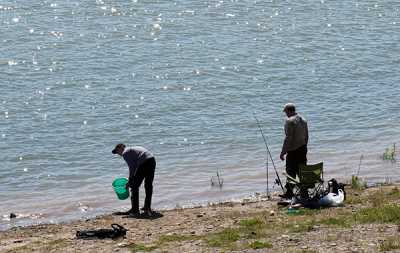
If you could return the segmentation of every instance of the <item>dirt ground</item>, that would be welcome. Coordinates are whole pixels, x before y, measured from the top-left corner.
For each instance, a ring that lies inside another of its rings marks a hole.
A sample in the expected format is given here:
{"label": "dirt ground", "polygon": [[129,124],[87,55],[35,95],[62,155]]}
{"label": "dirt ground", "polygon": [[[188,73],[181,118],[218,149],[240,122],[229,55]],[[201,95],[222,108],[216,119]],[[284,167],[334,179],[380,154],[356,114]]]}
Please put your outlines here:
{"label": "dirt ground", "polygon": [[[303,253],[324,252],[400,252],[399,228],[400,212],[390,210],[389,218],[368,221],[364,219],[363,209],[378,208],[390,206],[399,207],[400,192],[395,185],[356,190],[348,190],[348,197],[343,207],[312,210],[305,209],[293,214],[288,213],[287,207],[277,206],[278,196],[273,196],[271,200],[260,194],[255,200],[244,200],[240,203],[224,203],[212,206],[184,209],[178,209],[162,212],[163,217],[155,219],[138,219],[112,215],[107,215],[87,220],[82,220],[64,224],[39,225],[21,228],[14,228],[0,233],[0,252],[294,252]],[[85,240],[76,238],[76,231],[90,229],[109,228],[113,222],[128,228],[126,238]],[[392,215],[399,215],[398,223]],[[383,215],[376,213],[377,217]]]}

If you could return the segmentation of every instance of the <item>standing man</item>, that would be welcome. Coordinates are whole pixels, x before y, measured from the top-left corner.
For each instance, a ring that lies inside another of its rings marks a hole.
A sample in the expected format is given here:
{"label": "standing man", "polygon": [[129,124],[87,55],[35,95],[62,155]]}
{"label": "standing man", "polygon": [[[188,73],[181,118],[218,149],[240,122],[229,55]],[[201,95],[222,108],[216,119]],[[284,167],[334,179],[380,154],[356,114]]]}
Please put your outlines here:
{"label": "standing man", "polygon": [[143,210],[145,215],[150,217],[152,215],[151,204],[153,189],[153,182],[156,165],[155,159],[152,153],[151,153],[146,149],[142,147],[138,146],[131,147],[127,147],[122,143],[118,143],[112,151],[113,154],[117,154],[123,157],[127,164],[129,168],[129,177],[128,182],[125,187],[131,187],[131,208],[128,212],[124,213],[129,215],[131,217],[139,217],[140,213],[139,208],[139,188],[144,179],[145,196],[145,200]]}
{"label": "standing man", "polygon": [[[296,113],[296,109],[294,103],[287,103],[284,107],[283,112],[285,112],[287,117],[284,127],[285,132],[285,136],[280,157],[281,161],[285,160],[285,154],[286,156],[286,173],[290,176],[295,178],[299,173],[299,164],[306,164],[307,160],[306,156],[307,154],[308,134],[308,130],[307,121],[300,115]],[[285,187],[286,191],[281,197],[289,199],[293,197],[293,185],[286,183]]]}

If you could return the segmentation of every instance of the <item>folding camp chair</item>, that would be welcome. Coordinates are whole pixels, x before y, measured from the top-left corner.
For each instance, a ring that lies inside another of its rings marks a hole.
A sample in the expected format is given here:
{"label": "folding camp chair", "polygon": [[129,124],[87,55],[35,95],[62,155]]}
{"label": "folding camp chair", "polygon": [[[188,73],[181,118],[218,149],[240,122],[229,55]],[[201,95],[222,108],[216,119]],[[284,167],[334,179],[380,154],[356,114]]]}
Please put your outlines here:
{"label": "folding camp chair", "polygon": [[324,191],[323,168],[323,163],[322,162],[312,165],[299,164],[299,175],[294,178],[286,174],[288,183],[293,184],[293,190],[294,198],[299,201],[307,201],[318,200],[322,195]]}

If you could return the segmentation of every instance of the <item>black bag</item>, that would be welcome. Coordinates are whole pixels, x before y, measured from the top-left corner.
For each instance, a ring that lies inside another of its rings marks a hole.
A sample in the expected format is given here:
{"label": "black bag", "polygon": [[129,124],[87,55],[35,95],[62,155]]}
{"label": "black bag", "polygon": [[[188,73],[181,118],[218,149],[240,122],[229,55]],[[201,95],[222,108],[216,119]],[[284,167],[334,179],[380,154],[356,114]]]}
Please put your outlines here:
{"label": "black bag", "polygon": [[114,239],[120,237],[125,237],[127,230],[122,226],[118,224],[113,224],[111,225],[112,229],[103,229],[91,230],[77,231],[76,234],[76,238],[79,239],[104,239],[109,238]]}

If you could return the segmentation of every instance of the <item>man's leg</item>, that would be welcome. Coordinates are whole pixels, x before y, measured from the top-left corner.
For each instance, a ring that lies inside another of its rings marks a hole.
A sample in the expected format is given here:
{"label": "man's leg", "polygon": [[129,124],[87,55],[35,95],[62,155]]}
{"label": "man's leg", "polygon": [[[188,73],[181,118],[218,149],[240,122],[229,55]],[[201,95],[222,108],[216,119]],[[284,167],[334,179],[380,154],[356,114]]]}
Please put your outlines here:
{"label": "man's leg", "polygon": [[[297,170],[298,175],[300,173],[299,168],[300,164],[302,164],[306,165],[307,163],[307,156],[306,158],[307,152],[307,146],[305,145],[295,150],[295,158]],[[308,189],[300,189],[300,196],[304,199],[308,199],[309,195],[308,193]]]}
{"label": "man's leg", "polygon": [[[293,152],[289,151],[286,157],[286,173],[290,176],[294,178],[296,178],[296,176],[298,173],[298,167],[294,157]],[[288,198],[294,197],[293,196],[293,184],[288,183],[288,179],[285,186],[286,190],[285,197]]]}
{"label": "man's leg", "polygon": [[136,172],[135,177],[134,175],[133,181],[131,185],[131,206],[132,204],[131,213],[134,214],[139,214],[139,188],[143,181],[144,177],[144,170],[140,167],[139,167]]}
{"label": "man's leg", "polygon": [[142,208],[146,211],[151,211],[151,205],[153,190],[153,183],[155,170],[156,166],[156,162],[154,158],[147,160],[146,163],[146,167],[145,180],[144,184],[146,196],[145,197],[144,208]]}

